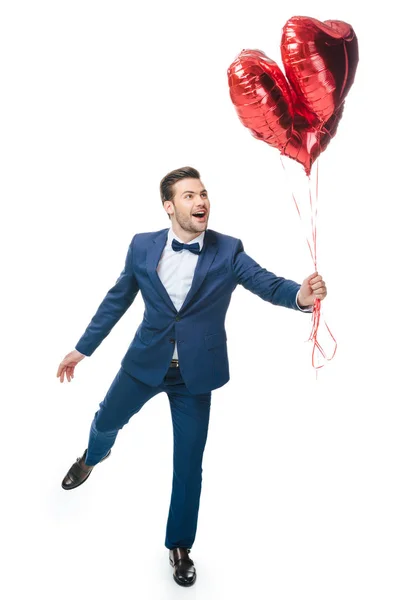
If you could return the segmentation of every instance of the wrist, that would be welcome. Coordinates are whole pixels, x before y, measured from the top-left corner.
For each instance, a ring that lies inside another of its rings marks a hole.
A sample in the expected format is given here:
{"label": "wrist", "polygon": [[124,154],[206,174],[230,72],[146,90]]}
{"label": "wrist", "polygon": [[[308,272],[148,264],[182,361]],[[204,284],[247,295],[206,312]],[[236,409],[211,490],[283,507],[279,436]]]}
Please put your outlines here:
{"label": "wrist", "polygon": [[302,295],[299,290],[296,297],[296,302],[299,309],[302,310],[309,312],[313,305],[313,304],[308,303],[306,299]]}
{"label": "wrist", "polygon": [[301,296],[299,295],[297,299],[298,306],[301,308],[306,308],[310,305],[308,304],[302,300]]}
{"label": "wrist", "polygon": [[303,297],[300,291],[300,289],[297,294],[296,300],[298,305],[300,308],[304,308],[306,305],[306,304],[303,299]]}

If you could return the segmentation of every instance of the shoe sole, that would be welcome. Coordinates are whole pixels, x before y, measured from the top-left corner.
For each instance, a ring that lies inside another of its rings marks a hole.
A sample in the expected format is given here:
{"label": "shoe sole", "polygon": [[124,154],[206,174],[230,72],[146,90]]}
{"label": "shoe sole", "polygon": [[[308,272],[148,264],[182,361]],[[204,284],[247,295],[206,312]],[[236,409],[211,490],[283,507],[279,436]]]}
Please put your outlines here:
{"label": "shoe sole", "polygon": [[[93,469],[89,472],[88,476],[79,483],[76,485],[67,487],[63,485],[63,481],[61,485],[64,490],[68,491],[74,489],[75,489],[87,481],[87,480],[90,476],[93,470]],[[111,452],[111,448],[108,453],[100,460],[98,464],[101,462],[102,462],[107,459],[110,456]]]}

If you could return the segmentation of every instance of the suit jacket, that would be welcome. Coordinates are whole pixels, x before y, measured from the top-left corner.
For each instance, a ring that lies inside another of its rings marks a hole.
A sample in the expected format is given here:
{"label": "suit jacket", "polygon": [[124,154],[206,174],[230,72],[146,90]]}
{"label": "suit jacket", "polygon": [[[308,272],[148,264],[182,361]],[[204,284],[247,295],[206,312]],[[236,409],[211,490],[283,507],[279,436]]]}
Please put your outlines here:
{"label": "suit jacket", "polygon": [[300,284],[276,275],[263,268],[245,253],[241,240],[209,229],[205,230],[204,245],[198,259],[191,287],[181,308],[178,312],[161,282],[156,269],[167,240],[168,228],[155,232],[135,234],[129,246],[124,268],[115,284],[107,293],[75,348],[87,356],[91,355],[126,311],[140,290],[145,306],[143,318],[127,351],[121,362],[121,366],[134,377],[151,386],[160,386],[168,370],[173,353],[176,339],[182,377],[189,391],[194,394],[205,393],[222,386],[230,380],[227,346],[227,338],[224,323],[232,293],[239,283],[264,300],[274,304],[297,310],[296,297]]}

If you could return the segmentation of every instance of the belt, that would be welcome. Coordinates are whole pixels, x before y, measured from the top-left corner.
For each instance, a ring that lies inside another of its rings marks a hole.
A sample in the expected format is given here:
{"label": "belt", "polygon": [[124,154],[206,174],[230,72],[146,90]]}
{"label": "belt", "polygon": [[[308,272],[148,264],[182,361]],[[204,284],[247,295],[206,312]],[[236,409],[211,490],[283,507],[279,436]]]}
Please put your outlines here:
{"label": "belt", "polygon": [[178,359],[172,359],[170,365],[170,367],[174,367],[175,368],[179,367],[179,363]]}

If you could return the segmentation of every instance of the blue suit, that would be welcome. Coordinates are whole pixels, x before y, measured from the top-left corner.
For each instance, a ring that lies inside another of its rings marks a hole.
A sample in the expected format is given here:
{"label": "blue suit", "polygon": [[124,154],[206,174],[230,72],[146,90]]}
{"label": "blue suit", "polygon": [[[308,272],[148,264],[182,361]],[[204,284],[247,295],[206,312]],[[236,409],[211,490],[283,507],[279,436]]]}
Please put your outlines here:
{"label": "blue suit", "polygon": [[[300,287],[298,283],[275,275],[263,268],[245,253],[241,240],[209,229],[205,230],[204,245],[198,259],[191,287],[181,308],[178,312],[161,282],[156,269],[167,240],[168,228],[156,232],[136,234],[131,241],[127,254],[124,268],[115,284],[107,293],[75,348],[87,356],[91,355],[126,311],[140,290],[145,304],[143,319],[121,363],[121,367],[94,417],[90,430],[86,464],[96,465],[114,444],[118,432],[151,397],[163,391],[167,393],[170,403],[174,437],[174,465],[171,500],[165,542],[167,548],[192,546],[196,532],[202,477],[202,458],[207,436],[212,390],[223,386],[230,379],[227,349],[227,338],[224,323],[231,296],[238,283],[265,300],[274,304],[297,310],[296,296]],[[169,367],[177,340],[179,369]]]}
{"label": "blue suit", "polygon": [[173,353],[174,345],[177,339],[180,368],[187,388],[194,394],[207,392],[222,386],[229,380],[229,368],[227,350],[227,338],[224,323],[231,296],[238,283],[263,299],[277,305],[299,310],[296,303],[296,295],[300,287],[298,283],[277,276],[261,267],[245,253],[241,240],[207,229],[205,233],[203,250],[199,256],[191,288],[180,311],[176,309],[160,280],[156,269],[167,239],[168,228],[154,233],[140,233],[135,235],[130,244],[124,268],[116,283],[108,292],[86,330],[76,346],[77,350],[88,356],[92,354],[129,307],[140,290],[145,304],[143,319],[121,363],[122,367],[133,376],[151,386],[159,385],[167,373]]}

